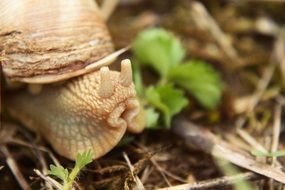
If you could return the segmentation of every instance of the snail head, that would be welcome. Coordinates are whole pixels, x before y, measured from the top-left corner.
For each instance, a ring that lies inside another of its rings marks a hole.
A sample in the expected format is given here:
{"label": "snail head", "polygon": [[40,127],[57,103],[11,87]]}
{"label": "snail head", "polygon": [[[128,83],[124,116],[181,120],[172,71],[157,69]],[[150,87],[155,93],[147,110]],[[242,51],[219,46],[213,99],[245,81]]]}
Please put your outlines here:
{"label": "snail head", "polygon": [[97,105],[100,105],[100,111],[98,112],[102,117],[102,121],[106,121],[105,125],[112,128],[121,127],[126,127],[129,131],[134,132],[140,132],[143,127],[140,122],[138,122],[137,118],[141,111],[140,104],[136,96],[136,93],[134,85],[132,81],[132,71],[131,64],[130,60],[126,59],[121,62],[121,72],[114,71],[110,71],[108,67],[102,67],[98,72],[100,73],[95,83],[98,84],[96,88],[96,94],[95,94]]}

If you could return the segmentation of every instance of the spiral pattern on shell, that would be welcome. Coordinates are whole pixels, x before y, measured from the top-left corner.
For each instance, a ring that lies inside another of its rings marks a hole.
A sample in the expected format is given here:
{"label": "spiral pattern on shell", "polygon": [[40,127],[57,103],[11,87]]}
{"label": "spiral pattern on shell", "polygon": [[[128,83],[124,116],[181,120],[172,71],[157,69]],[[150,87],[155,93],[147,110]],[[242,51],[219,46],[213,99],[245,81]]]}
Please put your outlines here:
{"label": "spiral pattern on shell", "polygon": [[58,75],[74,71],[82,68],[110,54],[113,50],[111,39],[103,19],[102,19],[98,8],[94,1],[90,0],[32,0],[1,0],[0,5],[0,49],[3,57],[2,64],[4,73],[7,78],[14,80],[18,80],[22,78],[47,75]]}

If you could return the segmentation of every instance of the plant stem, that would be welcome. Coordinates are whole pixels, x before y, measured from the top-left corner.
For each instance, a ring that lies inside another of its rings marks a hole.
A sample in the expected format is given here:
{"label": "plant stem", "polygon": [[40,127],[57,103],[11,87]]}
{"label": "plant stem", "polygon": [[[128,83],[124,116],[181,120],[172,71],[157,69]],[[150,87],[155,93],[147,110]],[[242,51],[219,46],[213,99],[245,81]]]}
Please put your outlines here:
{"label": "plant stem", "polygon": [[74,181],[81,168],[77,167],[74,167],[69,175],[68,179],[65,181],[64,180],[64,184],[62,190],[69,190],[71,188]]}

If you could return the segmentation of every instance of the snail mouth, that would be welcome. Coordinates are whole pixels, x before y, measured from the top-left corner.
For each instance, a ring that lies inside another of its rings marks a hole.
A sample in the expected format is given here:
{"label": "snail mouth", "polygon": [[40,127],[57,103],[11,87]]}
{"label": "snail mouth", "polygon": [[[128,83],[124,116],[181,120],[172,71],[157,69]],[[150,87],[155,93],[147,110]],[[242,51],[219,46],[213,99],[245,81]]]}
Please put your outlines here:
{"label": "snail mouth", "polygon": [[139,101],[135,98],[129,98],[123,102],[119,103],[116,107],[109,115],[107,122],[109,125],[109,126],[114,128],[121,127],[125,127],[132,132],[136,132],[136,130],[133,130],[137,128],[136,118],[139,115],[140,111],[140,106]]}
{"label": "snail mouth", "polygon": [[134,98],[130,99],[129,98],[126,102],[126,109],[124,113],[122,115],[122,119],[123,117],[127,124],[127,129],[131,132],[140,132],[136,130],[141,127],[139,125],[139,124],[136,119],[139,115],[140,111],[141,108],[138,100]]}

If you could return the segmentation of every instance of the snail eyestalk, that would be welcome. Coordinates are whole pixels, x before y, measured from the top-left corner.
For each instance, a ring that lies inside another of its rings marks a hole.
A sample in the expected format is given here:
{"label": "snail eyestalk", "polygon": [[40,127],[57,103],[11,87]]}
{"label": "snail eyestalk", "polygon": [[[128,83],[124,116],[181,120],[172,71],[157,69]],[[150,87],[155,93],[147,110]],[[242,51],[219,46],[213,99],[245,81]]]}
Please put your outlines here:
{"label": "snail eyestalk", "polygon": [[127,86],[131,85],[132,81],[132,72],[131,63],[129,59],[124,59],[126,60],[122,60],[121,64],[121,68],[120,79],[122,85],[126,87],[129,87]]}
{"label": "snail eyestalk", "polygon": [[102,67],[100,70],[100,83],[99,90],[98,92],[100,97],[104,98],[108,98],[109,97],[113,94],[114,90],[114,87],[110,77],[110,72],[108,67]]}

